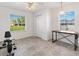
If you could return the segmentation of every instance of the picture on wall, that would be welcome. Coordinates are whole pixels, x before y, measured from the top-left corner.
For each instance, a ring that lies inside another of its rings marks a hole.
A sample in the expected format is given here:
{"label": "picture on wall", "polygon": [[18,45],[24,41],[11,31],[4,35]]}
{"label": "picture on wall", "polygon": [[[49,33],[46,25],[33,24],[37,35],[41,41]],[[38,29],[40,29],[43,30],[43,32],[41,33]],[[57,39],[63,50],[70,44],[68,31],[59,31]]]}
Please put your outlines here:
{"label": "picture on wall", "polygon": [[12,13],[10,16],[10,31],[16,31],[25,30],[25,16],[13,15]]}

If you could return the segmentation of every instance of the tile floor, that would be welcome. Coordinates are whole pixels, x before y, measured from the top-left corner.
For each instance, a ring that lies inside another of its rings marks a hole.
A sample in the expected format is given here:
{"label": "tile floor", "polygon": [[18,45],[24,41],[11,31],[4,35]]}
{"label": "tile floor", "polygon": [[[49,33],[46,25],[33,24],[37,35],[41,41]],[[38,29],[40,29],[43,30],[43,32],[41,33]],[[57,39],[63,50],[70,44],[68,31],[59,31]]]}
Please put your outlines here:
{"label": "tile floor", "polygon": [[[28,37],[30,38],[16,40],[15,43],[16,41],[17,50],[13,52],[15,52],[15,56],[78,56],[79,54],[79,47],[77,51],[74,51],[74,49],[73,45],[69,44],[64,42],[58,41],[54,43],[53,44],[51,40],[47,41],[37,37]],[[7,54],[6,48],[2,49],[0,49],[0,56],[6,56]],[[0,43],[0,45],[1,45],[1,44]]]}

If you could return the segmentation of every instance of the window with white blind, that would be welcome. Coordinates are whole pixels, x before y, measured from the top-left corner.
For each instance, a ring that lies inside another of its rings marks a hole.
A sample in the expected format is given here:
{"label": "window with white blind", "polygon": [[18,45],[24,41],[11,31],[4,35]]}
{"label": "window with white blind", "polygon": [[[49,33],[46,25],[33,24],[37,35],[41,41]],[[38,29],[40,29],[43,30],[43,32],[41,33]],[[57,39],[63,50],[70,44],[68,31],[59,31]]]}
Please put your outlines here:
{"label": "window with white blind", "polygon": [[70,30],[74,28],[74,26],[75,22],[74,24],[75,18],[75,12],[73,11],[68,11],[63,14],[61,14],[59,15],[60,21],[60,30]]}

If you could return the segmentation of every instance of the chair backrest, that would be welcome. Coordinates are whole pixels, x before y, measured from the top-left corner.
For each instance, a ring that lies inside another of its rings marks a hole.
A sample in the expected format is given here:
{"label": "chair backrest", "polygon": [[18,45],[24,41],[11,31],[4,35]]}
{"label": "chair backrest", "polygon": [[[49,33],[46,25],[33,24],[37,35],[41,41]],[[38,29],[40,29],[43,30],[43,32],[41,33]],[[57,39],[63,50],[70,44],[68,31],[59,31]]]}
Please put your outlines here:
{"label": "chair backrest", "polygon": [[5,34],[4,38],[5,37],[6,38],[10,38],[11,36],[11,35],[10,31],[6,31]]}

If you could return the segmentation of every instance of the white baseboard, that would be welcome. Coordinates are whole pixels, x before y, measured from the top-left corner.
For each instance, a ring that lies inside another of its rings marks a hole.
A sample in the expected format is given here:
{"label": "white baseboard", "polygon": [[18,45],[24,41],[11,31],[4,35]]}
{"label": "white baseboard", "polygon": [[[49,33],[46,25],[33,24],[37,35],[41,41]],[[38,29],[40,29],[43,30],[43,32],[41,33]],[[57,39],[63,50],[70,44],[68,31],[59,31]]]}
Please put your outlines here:
{"label": "white baseboard", "polygon": [[40,34],[38,34],[34,33],[33,36],[36,36],[41,38],[45,40],[48,40],[48,38],[44,36],[43,36]]}

